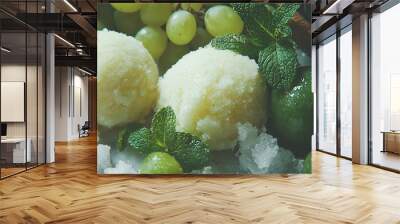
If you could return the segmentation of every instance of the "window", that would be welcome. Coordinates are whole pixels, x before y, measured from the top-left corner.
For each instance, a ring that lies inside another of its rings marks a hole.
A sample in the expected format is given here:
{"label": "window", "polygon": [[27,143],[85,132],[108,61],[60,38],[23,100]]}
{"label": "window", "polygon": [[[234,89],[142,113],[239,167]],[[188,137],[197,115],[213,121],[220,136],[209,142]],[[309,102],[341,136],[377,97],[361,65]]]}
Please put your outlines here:
{"label": "window", "polygon": [[340,38],[340,103],[340,154],[345,157],[352,158],[352,37],[351,26],[349,26],[343,30],[342,30]]}
{"label": "window", "polygon": [[333,36],[323,43],[319,45],[317,52],[318,56],[318,104],[317,113],[318,111],[318,149],[324,151],[332,153],[336,153],[336,131],[336,92],[336,79],[337,75],[336,68],[336,36]]}
{"label": "window", "polygon": [[398,55],[400,51],[400,34],[396,28],[400,19],[400,5],[397,5],[381,13],[373,15],[371,19],[371,77],[370,118],[371,122],[370,129],[370,136],[372,143],[370,154],[372,164],[396,170],[400,170],[400,82],[400,65]]}
{"label": "window", "polygon": [[[0,45],[1,49],[0,66],[0,89],[2,102],[0,106],[1,114],[8,115],[1,117],[0,121],[2,128],[2,137],[0,147],[0,178],[4,178],[37,166],[45,162],[45,62],[46,55],[45,48],[45,34],[35,29],[28,26],[14,17],[12,12],[11,14],[0,12]],[[44,5],[44,1],[25,2],[0,1],[0,7],[16,9],[16,13],[41,13],[41,5]],[[10,7],[18,4],[18,8]],[[15,106],[16,109],[11,109],[11,105]]]}
{"label": "window", "polygon": [[318,119],[317,125],[318,129],[318,137],[317,146],[319,150],[338,155],[347,158],[352,158],[352,27],[350,24],[335,35],[320,43],[317,52],[317,72],[318,84],[317,99],[318,103],[317,107]]}

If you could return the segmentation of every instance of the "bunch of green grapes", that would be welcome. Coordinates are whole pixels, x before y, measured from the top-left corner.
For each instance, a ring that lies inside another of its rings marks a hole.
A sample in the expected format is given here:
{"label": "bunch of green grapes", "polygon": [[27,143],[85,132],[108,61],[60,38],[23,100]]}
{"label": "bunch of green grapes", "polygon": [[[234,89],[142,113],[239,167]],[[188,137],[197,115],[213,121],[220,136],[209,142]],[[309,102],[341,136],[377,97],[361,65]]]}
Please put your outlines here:
{"label": "bunch of green grapes", "polygon": [[[158,63],[160,69],[162,74],[185,54],[200,47],[207,45],[213,37],[229,34],[241,34],[244,24],[240,17],[230,6],[222,4],[180,3],[111,3],[108,10],[112,12],[113,23],[107,28],[133,36],[140,41]],[[99,29],[105,28],[103,24],[109,24],[111,23],[102,21],[102,19],[109,19],[109,16],[99,12]]]}

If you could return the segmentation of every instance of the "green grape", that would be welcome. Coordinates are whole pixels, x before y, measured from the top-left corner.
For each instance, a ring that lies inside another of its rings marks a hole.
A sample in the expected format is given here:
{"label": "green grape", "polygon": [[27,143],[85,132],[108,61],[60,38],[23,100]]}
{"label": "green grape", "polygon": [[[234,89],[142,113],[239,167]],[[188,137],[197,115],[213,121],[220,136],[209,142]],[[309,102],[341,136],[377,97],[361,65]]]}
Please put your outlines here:
{"label": "green grape", "polygon": [[179,5],[179,3],[172,3],[172,10],[175,10]]}
{"label": "green grape", "polygon": [[154,59],[158,59],[163,53],[166,49],[168,40],[166,35],[164,31],[159,27],[155,27],[147,26],[138,31],[136,35],[136,39],[142,42],[144,46],[149,52],[153,57]]}
{"label": "green grape", "polygon": [[209,33],[215,37],[224,35],[229,34],[239,34],[243,31],[244,24],[242,20],[238,14],[230,7],[225,5],[218,5],[212,7],[208,9],[205,15],[205,22],[206,28]]}
{"label": "green grape", "polygon": [[181,3],[181,8],[185,10],[189,10],[190,6],[190,3]]}
{"label": "green grape", "polygon": [[200,11],[200,8],[201,10],[203,4],[201,3],[181,3],[181,8],[185,10],[189,11],[190,9],[196,12]]}
{"label": "green grape", "polygon": [[195,37],[193,39],[190,44],[191,48],[195,50],[200,47],[204,47],[205,46],[210,42],[213,37],[203,28],[202,27],[198,27],[196,33]]}
{"label": "green grape", "polygon": [[125,34],[134,36],[135,34],[143,25],[140,19],[140,17],[138,13],[126,13],[119,11],[115,11],[114,14],[114,23],[116,27],[117,31],[125,33]]}
{"label": "green grape", "polygon": [[159,63],[160,70],[160,74],[163,74],[182,57],[189,52],[189,48],[185,45],[183,46],[179,46],[169,42],[167,48],[164,53],[160,58]]}
{"label": "green grape", "polygon": [[183,10],[178,10],[172,14],[168,20],[166,27],[166,31],[169,39],[175,44],[179,45],[183,45],[187,44],[192,40],[196,33],[196,28],[197,26],[195,17],[190,12]]}
{"label": "green grape", "polygon": [[169,3],[146,3],[142,8],[140,12],[140,16],[143,23],[150,26],[160,26],[166,23],[172,11],[173,7],[173,5]]}
{"label": "green grape", "polygon": [[200,9],[201,9],[203,4],[201,3],[190,3],[190,6],[192,10],[196,12],[200,11]]}
{"label": "green grape", "polygon": [[141,9],[142,5],[142,3],[111,3],[112,7],[117,10],[121,12],[129,13],[134,12],[135,12]]}
{"label": "green grape", "polygon": [[191,10],[190,9],[196,12],[200,11],[201,7],[203,7],[203,4],[201,3],[181,3],[181,8],[187,11]]}

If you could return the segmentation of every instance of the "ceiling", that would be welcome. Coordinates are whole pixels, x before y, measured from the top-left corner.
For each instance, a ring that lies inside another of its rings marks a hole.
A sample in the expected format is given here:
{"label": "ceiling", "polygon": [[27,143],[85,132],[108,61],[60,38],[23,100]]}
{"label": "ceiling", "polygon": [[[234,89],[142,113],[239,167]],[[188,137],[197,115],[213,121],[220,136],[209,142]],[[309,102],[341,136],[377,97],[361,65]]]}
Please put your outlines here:
{"label": "ceiling", "polygon": [[[3,36],[3,45],[13,49],[17,55],[18,53],[25,54],[25,40],[21,31],[25,32],[26,27],[33,31],[46,32],[55,32],[60,38],[55,38],[56,50],[56,61],[57,65],[71,65],[82,66],[95,73],[96,69],[96,28],[97,12],[96,8],[97,4],[97,0],[47,0],[47,5],[45,0],[0,0],[0,19],[2,27],[2,31],[8,33]],[[386,0],[306,0],[302,1],[290,0],[288,1],[268,1],[271,2],[301,2],[310,3],[312,10],[312,25],[311,29],[314,43],[334,33],[339,26],[344,26],[348,23],[351,23],[352,17],[364,12],[375,8],[388,1]],[[35,51],[36,47],[28,37],[28,54]],[[103,0],[102,2],[111,2]]]}
{"label": "ceiling", "polygon": [[[32,40],[37,33],[41,33],[48,32],[57,34],[55,41],[56,65],[69,66],[78,66],[89,71],[94,75],[96,72],[96,11],[97,0],[47,0],[47,5],[45,0],[0,0],[0,18],[2,33],[2,45],[13,51],[7,54],[8,58],[23,58],[27,51],[28,59],[37,52],[36,44],[36,39]],[[25,31],[35,33],[35,35],[27,34],[27,38],[25,38]],[[25,41],[28,41],[27,46]]]}
{"label": "ceiling", "polygon": [[312,3],[313,11],[312,28],[312,33],[313,43],[317,43],[325,39],[335,33],[336,31],[341,29],[352,23],[352,18],[360,15],[360,14],[375,10],[390,0],[312,0],[308,2]]}

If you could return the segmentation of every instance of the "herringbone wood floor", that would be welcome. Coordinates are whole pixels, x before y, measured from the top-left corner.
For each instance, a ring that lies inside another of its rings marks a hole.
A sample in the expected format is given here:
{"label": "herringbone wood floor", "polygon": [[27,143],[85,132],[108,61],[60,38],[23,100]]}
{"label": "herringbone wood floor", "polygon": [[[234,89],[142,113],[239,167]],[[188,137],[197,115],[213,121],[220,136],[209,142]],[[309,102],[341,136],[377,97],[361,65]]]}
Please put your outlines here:
{"label": "herringbone wood floor", "polygon": [[348,161],[317,152],[313,155],[313,175],[263,176],[174,177],[96,176],[96,140],[92,137],[74,143],[57,145],[57,163],[40,167],[7,179],[0,181],[0,223],[153,223],[283,223],[400,223],[400,175],[375,168],[366,166],[353,165]]}

